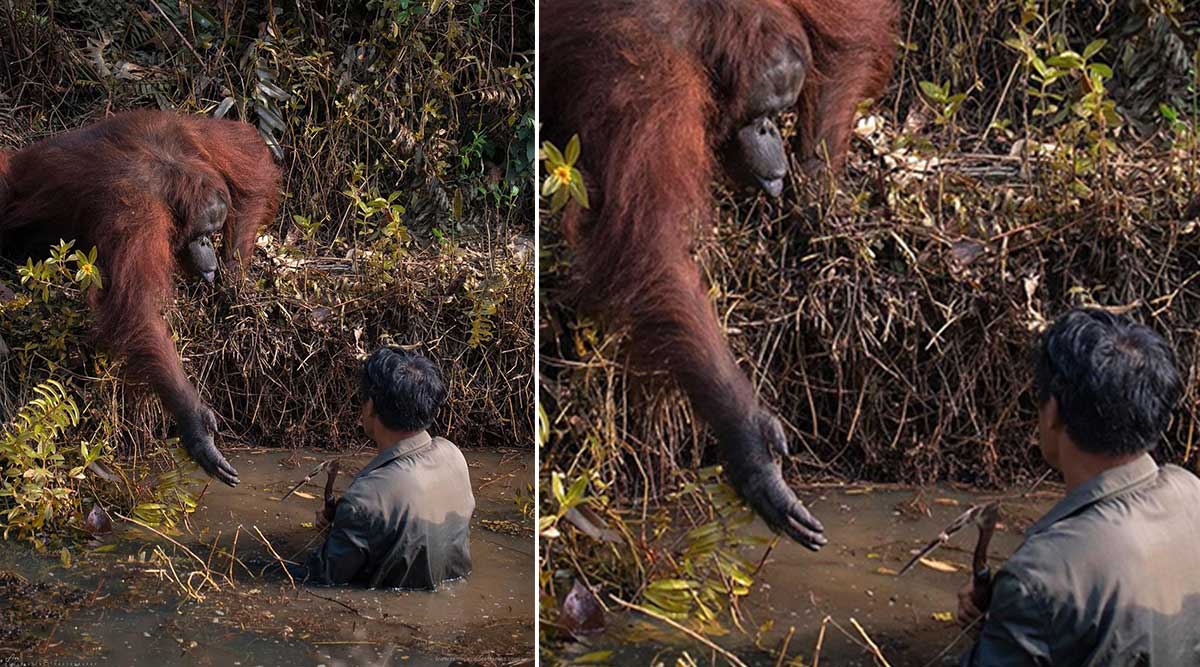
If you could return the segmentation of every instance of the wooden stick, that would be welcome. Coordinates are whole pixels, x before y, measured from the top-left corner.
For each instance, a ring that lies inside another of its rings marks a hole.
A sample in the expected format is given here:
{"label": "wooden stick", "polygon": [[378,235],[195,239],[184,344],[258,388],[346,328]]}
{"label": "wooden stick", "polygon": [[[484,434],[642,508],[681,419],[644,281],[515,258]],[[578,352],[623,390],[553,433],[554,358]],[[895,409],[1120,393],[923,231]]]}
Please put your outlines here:
{"label": "wooden stick", "polygon": [[876,659],[880,661],[884,667],[891,667],[890,664],[883,655],[879,647],[876,645],[863,628],[854,617],[850,617],[850,621],[858,631],[871,649]]}
{"label": "wooden stick", "polygon": [[124,520],[129,521],[146,529],[167,540],[176,546],[181,549],[197,562],[204,568],[203,572],[205,577],[213,586],[217,591],[221,590],[220,587],[212,577],[204,561],[186,546],[177,541],[154,528],[136,519],[124,516],[114,511],[114,515]]}
{"label": "wooden stick", "polygon": [[790,626],[788,633],[783,641],[779,656],[774,667],[781,667],[786,657],[790,642],[795,632],[795,626]]}
{"label": "wooden stick", "polygon": [[625,607],[639,612],[665,623],[695,640],[705,645],[715,652],[721,655],[729,662],[737,667],[748,667],[744,662],[731,653],[700,634],[675,621],[649,609],[623,600],[614,596],[610,595],[611,599]]}
{"label": "wooden stick", "polygon": [[282,569],[289,579],[294,590],[296,587],[295,580],[286,566],[283,560],[275,550],[256,525],[253,526],[254,531],[258,533],[259,538],[267,547],[271,553],[276,559]]}
{"label": "wooden stick", "polygon": [[813,663],[813,667],[819,667],[820,654],[828,622],[832,619],[827,614],[823,619],[821,623],[817,640],[814,652]]}

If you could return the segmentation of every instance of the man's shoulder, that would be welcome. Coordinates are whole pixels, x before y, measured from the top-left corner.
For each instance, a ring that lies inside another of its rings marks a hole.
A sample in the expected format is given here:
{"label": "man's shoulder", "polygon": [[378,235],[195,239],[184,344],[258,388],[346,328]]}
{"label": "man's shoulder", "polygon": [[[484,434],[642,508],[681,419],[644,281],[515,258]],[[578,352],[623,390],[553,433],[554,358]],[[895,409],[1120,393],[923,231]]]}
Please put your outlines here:
{"label": "man's shoulder", "polygon": [[1093,585],[1105,585],[1112,580],[1133,575],[1161,556],[1155,549],[1168,546],[1150,538],[1171,526],[1178,526],[1180,535],[1192,534],[1184,529],[1195,521],[1200,510],[1200,479],[1188,471],[1173,465],[1161,466],[1154,481],[1105,498],[1030,535],[1003,567],[1030,586],[1051,595],[1077,593]]}
{"label": "man's shoulder", "polygon": [[365,491],[374,487],[395,489],[408,484],[409,480],[416,478],[427,479],[433,470],[445,470],[468,471],[468,466],[465,456],[455,444],[444,438],[434,435],[430,441],[430,446],[395,459],[368,472],[359,476],[354,482]]}
{"label": "man's shoulder", "polygon": [[1061,581],[1061,575],[1071,570],[1072,553],[1079,546],[1075,544],[1077,537],[1070,531],[1058,530],[1056,525],[1048,529],[1029,536],[1004,564],[1002,569],[1015,577],[1031,588],[1046,592],[1054,587],[1055,582]]}
{"label": "man's shoulder", "polygon": [[459,450],[458,446],[447,438],[440,436],[433,436],[432,441],[438,448],[450,448],[457,451]]}
{"label": "man's shoulder", "polygon": [[1159,467],[1159,477],[1165,484],[1194,499],[1200,500],[1200,478],[1191,472],[1179,466],[1172,464],[1166,464]]}
{"label": "man's shoulder", "polygon": [[466,459],[460,448],[448,439],[436,435],[432,440],[435,447],[443,457],[465,469],[467,465]]}

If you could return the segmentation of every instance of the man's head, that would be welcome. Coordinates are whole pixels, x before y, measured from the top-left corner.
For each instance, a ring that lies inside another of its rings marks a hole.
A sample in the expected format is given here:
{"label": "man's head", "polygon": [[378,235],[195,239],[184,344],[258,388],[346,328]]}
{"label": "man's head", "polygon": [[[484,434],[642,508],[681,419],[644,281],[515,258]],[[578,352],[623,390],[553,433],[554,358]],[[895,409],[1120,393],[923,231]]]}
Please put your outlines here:
{"label": "man's head", "polygon": [[1127,318],[1096,309],[1077,309],[1064,314],[1042,335],[1037,352],[1035,386],[1040,408],[1039,425],[1040,448],[1051,467],[1062,469],[1061,453],[1069,446],[1091,455],[1118,459],[1148,451],[1156,447],[1166,428],[1173,408],[1182,393],[1182,385],[1172,350],[1162,338],[1150,329]]}
{"label": "man's head", "polygon": [[419,432],[429,427],[446,397],[446,389],[438,371],[431,361],[419,354],[396,347],[385,347],[374,352],[364,363],[362,375],[363,406],[362,423],[368,435],[382,445],[389,446],[395,442],[389,442],[395,435]]}

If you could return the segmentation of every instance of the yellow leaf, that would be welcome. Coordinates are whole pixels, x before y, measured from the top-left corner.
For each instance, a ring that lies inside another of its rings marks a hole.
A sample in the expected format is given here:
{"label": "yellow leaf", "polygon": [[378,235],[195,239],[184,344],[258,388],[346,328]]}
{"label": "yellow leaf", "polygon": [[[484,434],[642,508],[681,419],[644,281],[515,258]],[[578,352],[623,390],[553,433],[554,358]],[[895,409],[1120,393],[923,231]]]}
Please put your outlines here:
{"label": "yellow leaf", "polygon": [[948,562],[936,560],[931,558],[921,558],[919,562],[923,565],[931,569],[941,572],[953,573],[959,571],[958,566]]}
{"label": "yellow leaf", "polygon": [[871,559],[879,559],[881,558],[880,554],[872,552],[866,555],[866,558]]}
{"label": "yellow leaf", "polygon": [[315,496],[309,493],[302,491],[297,491],[292,495],[302,498],[313,500],[317,499]]}
{"label": "yellow leaf", "polygon": [[937,621],[948,623],[953,622],[954,616],[952,612],[948,611],[942,612],[935,612],[932,614],[932,618]]}
{"label": "yellow leaf", "polygon": [[609,662],[613,654],[612,650],[601,650],[592,652],[579,657],[572,660],[572,664],[579,665],[604,664]]}
{"label": "yellow leaf", "polygon": [[898,572],[890,568],[882,566],[876,569],[877,574],[892,576],[897,576]]}

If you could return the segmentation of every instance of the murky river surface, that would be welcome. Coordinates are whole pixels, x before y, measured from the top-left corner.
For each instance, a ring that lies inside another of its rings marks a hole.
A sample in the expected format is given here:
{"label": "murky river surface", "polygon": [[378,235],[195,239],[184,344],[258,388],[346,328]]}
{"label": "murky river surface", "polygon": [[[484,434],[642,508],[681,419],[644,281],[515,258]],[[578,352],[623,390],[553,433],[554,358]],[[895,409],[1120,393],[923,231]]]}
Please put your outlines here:
{"label": "murky river surface", "polygon": [[[749,665],[814,664],[850,667],[878,665],[850,618],[856,620],[892,666],[954,665],[973,639],[944,614],[957,610],[956,591],[968,581],[972,553],[979,532],[973,527],[962,530],[930,555],[938,569],[919,564],[900,578],[895,575],[915,552],[973,504],[1000,498],[1003,515],[989,551],[993,572],[1020,544],[1024,530],[1062,496],[1048,484],[1040,491],[1017,498],[940,489],[869,487],[829,489],[803,497],[825,526],[831,543],[817,554],[782,540],[772,549],[750,595],[740,602],[748,635],[737,632],[714,640]],[[669,633],[653,631],[654,640],[631,646],[628,637],[647,636],[644,618],[610,617],[609,631],[582,643],[560,647],[560,656],[579,656],[598,651],[614,651],[607,665],[673,665],[684,651],[699,664],[729,664],[699,643],[677,639],[667,642],[660,639]],[[753,636],[766,621],[774,622],[755,647]],[[751,530],[763,535],[771,534],[759,520]],[[753,563],[762,558],[763,548],[749,555]],[[956,567],[956,572],[940,571],[947,565]],[[778,651],[786,645],[786,656],[781,659]]]}
{"label": "murky river surface", "polygon": [[[436,593],[293,586],[285,576],[259,573],[276,558],[258,537],[258,530],[280,557],[300,561],[317,543],[312,523],[325,480],[323,472],[301,490],[310,498],[294,495],[281,503],[278,499],[329,454],[302,450],[294,452],[234,452],[229,458],[240,474],[241,484],[233,489],[213,483],[177,539],[217,572],[229,571],[232,563],[219,551],[232,552],[247,566],[232,564],[233,584],[217,577],[220,590],[202,587],[203,600],[188,599],[174,577],[198,586],[202,576],[189,573],[202,569],[178,548],[146,531],[117,520],[116,548],[104,554],[73,547],[71,568],[65,569],[56,554],[42,557],[23,545],[0,541],[0,585],[0,597],[5,606],[27,605],[34,620],[0,630],[0,645],[10,648],[0,659],[13,656],[32,660],[71,656],[95,664],[134,665],[377,665],[532,664],[534,600],[532,518],[522,515],[517,494],[528,497],[534,459],[528,450],[466,450],[477,504],[471,535],[473,574],[466,580],[447,584]],[[336,488],[340,494],[372,453],[343,458]],[[177,557],[140,562],[137,553],[148,554],[156,543]],[[52,611],[64,606],[71,609],[59,618]]]}

